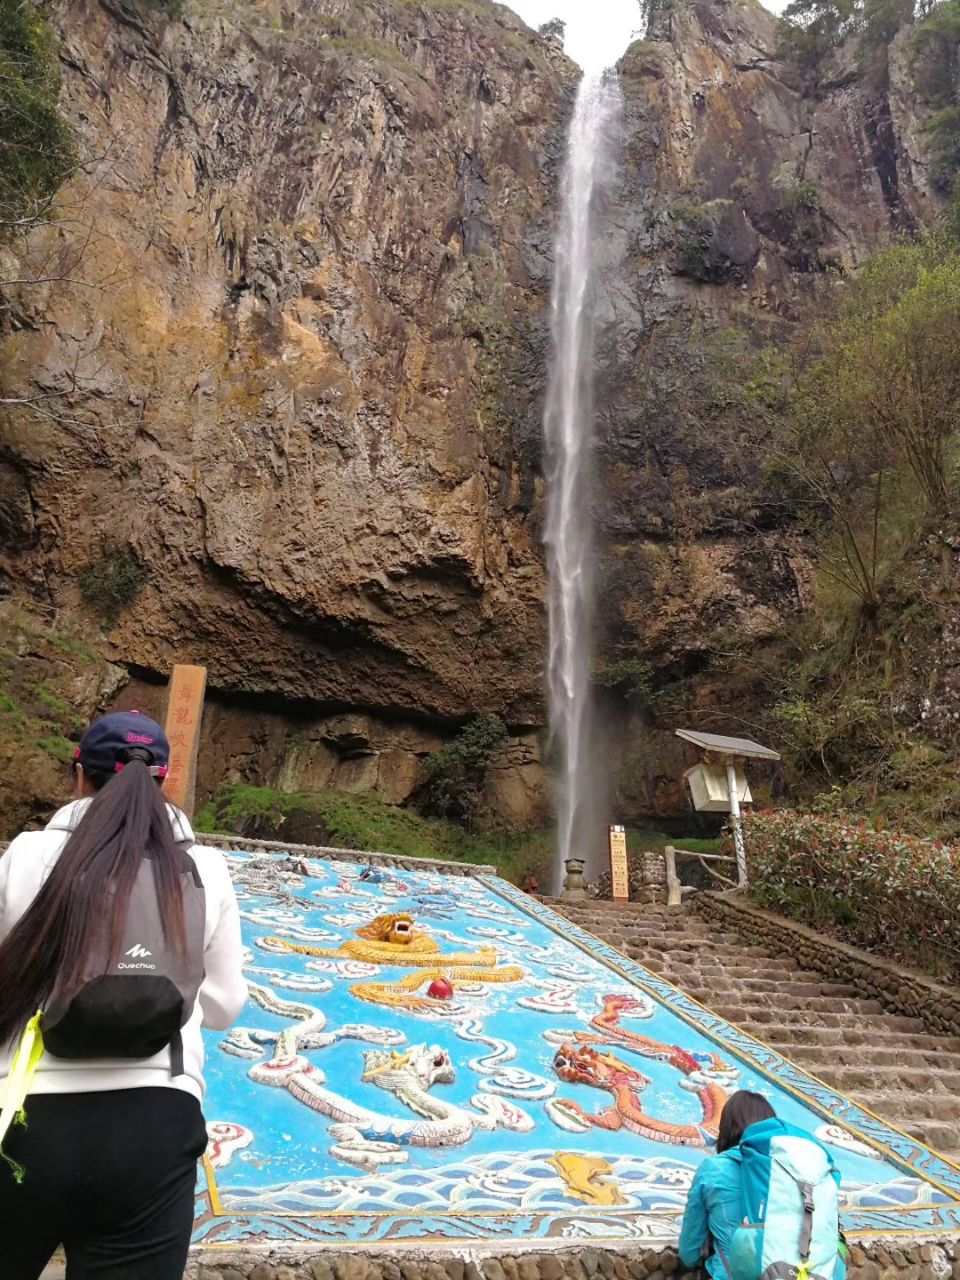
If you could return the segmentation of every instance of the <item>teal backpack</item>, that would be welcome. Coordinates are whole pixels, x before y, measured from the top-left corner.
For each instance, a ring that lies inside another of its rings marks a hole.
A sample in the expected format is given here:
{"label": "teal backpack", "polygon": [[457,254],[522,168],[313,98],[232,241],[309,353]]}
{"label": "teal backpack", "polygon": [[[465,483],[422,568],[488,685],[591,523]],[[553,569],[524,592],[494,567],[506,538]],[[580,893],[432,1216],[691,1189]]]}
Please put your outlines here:
{"label": "teal backpack", "polygon": [[744,1223],[734,1234],[730,1245],[729,1268],[732,1280],[843,1280],[846,1268],[840,1253],[838,1198],[840,1174],[826,1148],[802,1130],[775,1118],[748,1126],[739,1145]]}

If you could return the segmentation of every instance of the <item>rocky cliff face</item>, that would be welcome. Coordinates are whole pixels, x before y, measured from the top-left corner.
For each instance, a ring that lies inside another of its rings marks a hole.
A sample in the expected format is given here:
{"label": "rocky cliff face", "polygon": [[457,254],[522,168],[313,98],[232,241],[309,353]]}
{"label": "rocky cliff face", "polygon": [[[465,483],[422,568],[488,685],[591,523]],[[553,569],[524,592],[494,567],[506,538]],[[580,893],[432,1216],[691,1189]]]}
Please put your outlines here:
{"label": "rocky cliff face", "polygon": [[[603,500],[598,514],[606,530],[604,645],[608,655],[637,655],[652,665],[654,686],[700,673],[719,657],[769,640],[808,599],[808,566],[803,545],[763,490],[762,464],[723,405],[719,389],[727,350],[778,342],[816,299],[841,286],[843,277],[900,235],[931,224],[939,212],[925,170],[906,32],[893,45],[888,66],[865,69],[853,46],[837,52],[815,89],[777,56],[777,22],[759,6],[739,0],[695,0],[676,4],[655,20],[648,39],[633,46],[620,65],[627,115],[623,195],[618,221],[626,263],[609,288],[603,373]],[[677,717],[692,714],[705,726],[735,730],[752,711],[723,675],[687,705],[675,699],[660,731],[655,718],[634,709],[622,720],[611,768],[625,770],[621,802],[645,813],[675,813],[684,803],[680,778],[685,758],[671,733]]]}
{"label": "rocky cliff face", "polygon": [[16,389],[31,396],[67,392],[41,420],[26,413],[8,426],[2,478],[10,535],[2,557],[6,580],[71,612],[88,610],[81,587],[127,563],[139,590],[109,630],[109,651],[133,669],[162,674],[179,657],[207,664],[213,687],[326,708],[356,708],[443,724],[473,711],[498,714],[518,727],[540,724],[544,578],[530,511],[543,358],[538,329],[550,268],[526,242],[531,227],[548,224],[572,65],[505,10],[483,3],[329,0],[201,5],[181,23],[117,1],[57,0],[46,9],[63,42],[64,108],[80,129],[90,161],[63,195],[64,224],[30,246],[35,261],[56,263],[38,274],[70,277],[20,292],[5,358]]}
{"label": "rocky cliff face", "polygon": [[[359,777],[401,801],[415,785],[416,761],[469,712],[499,713],[517,732],[500,776],[506,809],[515,820],[534,817],[543,800],[536,731],[543,721],[544,585],[539,533],[538,447],[556,175],[576,68],[505,9],[481,0],[218,0],[174,22],[120,0],[51,0],[46,9],[63,42],[64,107],[80,129],[90,159],[64,193],[60,224],[34,238],[14,274],[53,277],[48,284],[10,288],[4,373],[15,392],[44,399],[6,422],[0,464],[1,566],[8,593],[40,600],[95,634],[117,576],[126,585],[97,651],[151,681],[179,658],[202,662],[243,749],[222,760],[225,772],[289,786]],[[703,363],[712,335],[733,328],[769,339],[867,254],[932,217],[904,48],[895,48],[887,84],[873,88],[850,55],[842,55],[816,97],[776,57],[775,20],[745,0],[697,0],[676,6],[622,61],[626,124],[622,196],[615,217],[625,263],[606,289],[602,384],[605,650],[647,659],[661,676],[697,668],[728,628],[760,640],[804,598],[804,551],[764,508],[753,459],[711,409]],[[675,769],[642,717],[622,722],[625,750],[646,760],[631,803],[640,812],[675,805]],[[251,748],[264,709],[275,713],[269,748]]]}

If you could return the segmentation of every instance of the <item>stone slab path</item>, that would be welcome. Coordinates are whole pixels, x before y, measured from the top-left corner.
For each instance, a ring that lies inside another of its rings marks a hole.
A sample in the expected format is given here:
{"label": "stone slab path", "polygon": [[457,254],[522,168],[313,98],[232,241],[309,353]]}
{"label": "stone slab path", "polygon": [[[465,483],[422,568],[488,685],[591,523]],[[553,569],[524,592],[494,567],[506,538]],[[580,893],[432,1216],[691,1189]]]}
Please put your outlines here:
{"label": "stone slab path", "polygon": [[693,998],[869,1110],[960,1165],[960,1038],[931,1035],[919,1019],[892,1014],[879,1002],[859,995],[856,988],[802,969],[793,961],[751,944],[685,910],[639,903],[625,905],[593,901],[574,905],[551,900],[551,906],[588,931],[655,972]]}

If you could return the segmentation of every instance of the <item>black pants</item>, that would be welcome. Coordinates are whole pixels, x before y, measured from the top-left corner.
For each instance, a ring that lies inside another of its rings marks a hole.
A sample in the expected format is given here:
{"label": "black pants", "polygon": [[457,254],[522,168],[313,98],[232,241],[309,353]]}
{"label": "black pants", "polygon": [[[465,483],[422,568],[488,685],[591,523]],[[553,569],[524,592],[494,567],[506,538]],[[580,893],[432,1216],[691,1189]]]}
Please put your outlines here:
{"label": "black pants", "polygon": [[193,1225],[197,1163],[207,1143],[200,1104],[190,1095],[171,1088],[146,1088],[103,1093],[34,1096],[26,1101],[27,1125],[10,1127],[3,1151],[24,1168],[24,1180],[18,1185],[6,1163],[0,1164],[0,1274],[4,1280],[37,1280],[58,1245],[66,1248],[68,1280],[182,1280]]}

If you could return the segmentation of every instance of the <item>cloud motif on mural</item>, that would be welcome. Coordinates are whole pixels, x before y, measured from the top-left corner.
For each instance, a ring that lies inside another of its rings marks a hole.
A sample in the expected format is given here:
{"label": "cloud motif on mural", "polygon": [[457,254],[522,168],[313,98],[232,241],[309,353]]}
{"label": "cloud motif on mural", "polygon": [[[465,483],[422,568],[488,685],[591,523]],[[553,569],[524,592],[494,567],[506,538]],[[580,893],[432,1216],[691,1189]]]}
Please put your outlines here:
{"label": "cloud motif on mural", "polygon": [[[547,1014],[572,1013],[577,1010],[576,988],[570,985],[557,985],[546,990],[543,995],[521,997],[516,1001],[519,1007]],[[538,982],[537,986],[545,985]]]}

